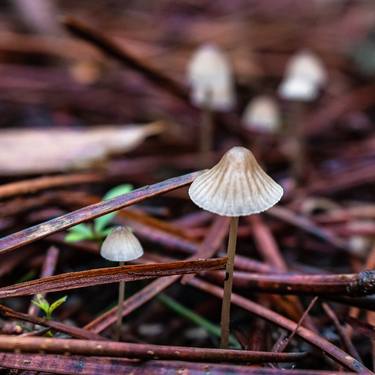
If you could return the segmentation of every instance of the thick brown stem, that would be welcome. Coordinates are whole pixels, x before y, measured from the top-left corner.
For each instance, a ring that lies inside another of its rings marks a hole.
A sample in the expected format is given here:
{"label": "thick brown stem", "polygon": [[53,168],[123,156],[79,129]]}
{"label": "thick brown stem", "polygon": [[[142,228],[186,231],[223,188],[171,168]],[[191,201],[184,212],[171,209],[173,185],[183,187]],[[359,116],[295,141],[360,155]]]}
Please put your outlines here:
{"label": "thick brown stem", "polygon": [[[119,284],[118,304],[117,313],[117,318],[116,335],[116,340],[119,341],[121,337],[122,321],[123,309],[125,290],[125,281],[120,281]],[[124,262],[119,262],[119,266],[124,266]]]}
{"label": "thick brown stem", "polygon": [[220,348],[227,348],[229,341],[229,335],[230,329],[229,325],[230,321],[230,310],[232,289],[233,279],[234,261],[236,249],[237,234],[238,226],[238,217],[231,218],[229,237],[227,252],[227,261],[225,279],[224,286],[224,290],[221,315],[221,341]]}

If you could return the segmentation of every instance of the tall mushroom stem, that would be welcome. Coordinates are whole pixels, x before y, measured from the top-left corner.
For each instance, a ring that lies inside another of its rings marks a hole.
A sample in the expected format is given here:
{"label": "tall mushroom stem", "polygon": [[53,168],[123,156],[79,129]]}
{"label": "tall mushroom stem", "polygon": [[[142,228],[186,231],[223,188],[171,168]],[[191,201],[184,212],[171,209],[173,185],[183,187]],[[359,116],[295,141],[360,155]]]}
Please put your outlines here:
{"label": "tall mushroom stem", "polygon": [[303,182],[305,177],[306,157],[306,151],[304,131],[303,122],[303,117],[304,107],[303,103],[299,102],[294,102],[290,104],[289,113],[289,134],[291,138],[292,144],[292,174],[294,179],[297,186],[300,186]]}
{"label": "tall mushroom stem", "polygon": [[238,224],[238,217],[231,217],[229,237],[227,251],[227,259],[223,298],[221,316],[221,340],[220,347],[224,349],[228,348],[230,328],[230,315],[231,299],[233,279],[234,261],[236,249],[237,236]]}
{"label": "tall mushroom stem", "polygon": [[[125,295],[125,281],[120,281],[119,284],[118,304],[117,313],[117,319],[116,332],[115,337],[116,335],[116,340],[119,341],[121,337],[122,320],[123,310],[123,306]],[[119,262],[120,267],[124,265],[124,262]]]}
{"label": "tall mushroom stem", "polygon": [[206,167],[209,163],[208,153],[212,151],[213,147],[213,132],[214,128],[213,119],[213,115],[212,110],[210,106],[210,101],[211,95],[209,91],[207,94],[205,103],[206,103],[202,109],[202,113],[200,137],[200,155],[202,167]]}

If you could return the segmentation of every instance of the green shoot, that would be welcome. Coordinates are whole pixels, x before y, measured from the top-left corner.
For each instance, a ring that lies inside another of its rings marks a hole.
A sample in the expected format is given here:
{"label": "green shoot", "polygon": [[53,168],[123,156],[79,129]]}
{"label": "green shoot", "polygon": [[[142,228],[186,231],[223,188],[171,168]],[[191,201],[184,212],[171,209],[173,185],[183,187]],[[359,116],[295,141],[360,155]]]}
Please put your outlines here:
{"label": "green shoot", "polygon": [[[219,326],[212,323],[200,315],[182,305],[173,299],[163,294],[159,294],[157,298],[166,306],[178,314],[194,323],[203,328],[210,334],[217,337],[221,337],[221,330]],[[229,340],[230,345],[234,348],[239,349],[242,347],[237,340],[233,335],[230,335]]]}
{"label": "green shoot", "polygon": [[[113,212],[102,216],[95,219],[93,225],[89,224],[82,223],[72,227],[68,229],[68,233],[65,237],[65,241],[69,243],[74,243],[79,241],[86,240],[100,241],[104,239],[109,233],[112,228],[108,227],[108,226],[115,216],[116,216],[117,212]],[[128,184],[122,184],[111,189],[104,195],[103,200],[107,200],[121,195],[129,193],[133,189],[132,185]]]}
{"label": "green shoot", "polygon": [[53,312],[67,300],[67,296],[65,296],[55,301],[51,304],[47,301],[43,295],[39,294],[37,294],[32,301],[32,303],[40,309],[45,314],[45,318],[49,321],[52,317]]}

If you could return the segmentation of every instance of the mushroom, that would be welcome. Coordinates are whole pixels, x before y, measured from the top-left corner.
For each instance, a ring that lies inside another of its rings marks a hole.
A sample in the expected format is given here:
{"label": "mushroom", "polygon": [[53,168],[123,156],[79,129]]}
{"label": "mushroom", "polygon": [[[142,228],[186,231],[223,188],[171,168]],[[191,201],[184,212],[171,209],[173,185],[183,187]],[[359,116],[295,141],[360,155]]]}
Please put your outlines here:
{"label": "mushroom", "polygon": [[322,87],[327,83],[327,73],[320,59],[310,51],[304,50],[292,57],[287,66],[285,76],[279,87],[278,93],[280,97],[289,101],[289,118],[288,125],[291,138],[288,151],[292,156],[292,160],[293,164],[292,168],[296,183],[301,183],[305,169],[305,142],[302,125],[303,121],[304,104],[316,100]]}
{"label": "mushroom", "polygon": [[218,164],[201,174],[194,180],[189,189],[189,195],[192,201],[201,208],[219,215],[231,217],[229,237],[227,251],[227,260],[221,318],[221,348],[228,348],[229,331],[230,307],[232,288],[235,251],[239,216],[245,216],[263,212],[276,204],[281,198],[283,194],[283,188],[263,171],[250,150],[237,146],[226,152]]}
{"label": "mushroom", "polygon": [[246,128],[260,131],[266,133],[275,133],[279,131],[281,125],[280,114],[278,106],[276,102],[272,97],[266,96],[258,96],[250,101],[245,109],[243,116],[242,121]]}
{"label": "mushroom", "polygon": [[[100,253],[103,258],[112,261],[119,262],[119,266],[123,266],[127,262],[140,258],[143,254],[143,248],[139,241],[129,227],[120,226],[113,229],[102,243]],[[119,339],[121,331],[123,306],[125,290],[125,282],[120,280],[119,287],[117,318],[117,339]]]}
{"label": "mushroom", "polygon": [[206,157],[206,153],[212,150],[213,136],[213,124],[212,111],[227,111],[232,109],[235,103],[235,98],[233,76],[231,66],[225,55],[217,46],[210,44],[205,44],[199,47],[193,55],[190,61],[187,72],[189,85],[191,86],[191,100],[193,104],[202,109],[202,119],[200,141],[200,149],[202,160]]}

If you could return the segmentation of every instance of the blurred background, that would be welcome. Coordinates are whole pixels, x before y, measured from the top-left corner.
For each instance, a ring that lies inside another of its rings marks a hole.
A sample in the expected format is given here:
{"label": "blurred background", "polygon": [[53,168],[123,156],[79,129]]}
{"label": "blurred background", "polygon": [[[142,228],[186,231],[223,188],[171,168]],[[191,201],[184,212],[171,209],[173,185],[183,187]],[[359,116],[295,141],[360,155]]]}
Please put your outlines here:
{"label": "blurred background", "polygon": [[[103,1],[81,1],[16,0],[1,3],[0,20],[0,129],[43,129],[45,135],[53,129],[154,123],[161,120],[168,128],[153,128],[138,137],[163,133],[141,145],[135,141],[129,145],[110,146],[104,138],[104,146],[79,145],[70,151],[75,156],[65,162],[38,160],[64,157],[48,146],[51,142],[29,133],[4,133],[0,162],[0,173],[3,177],[86,168],[115,154],[131,158],[135,155],[149,155],[188,154],[199,148],[201,109],[176,96],[158,80],[160,76],[149,77],[133,66],[112,58],[105,52],[69,33],[63,24],[64,18],[71,16],[112,39],[130,55],[146,66],[175,81],[181,90],[189,95],[188,67],[194,52],[206,43],[217,46],[228,60],[232,70],[235,89],[235,104],[224,111],[215,111],[214,149],[220,153],[231,145],[239,143],[249,147],[256,145],[268,154],[263,160],[285,177],[292,148],[287,136],[296,125],[308,135],[308,163],[312,163],[308,175],[332,173],[341,168],[366,169],[374,156],[373,109],[375,61],[375,7],[372,1],[317,0],[303,1],[182,1],[177,4],[171,1],[143,2]],[[325,70],[326,78],[314,98],[296,106],[278,92],[286,73],[288,62],[301,51],[313,53]],[[244,119],[245,106],[259,96],[268,96],[277,108],[278,135],[257,135],[259,128],[249,126]],[[193,160],[182,158],[179,168],[197,168]],[[70,140],[61,141],[58,136],[55,141],[71,144]],[[274,140],[278,147],[269,147]]]}

